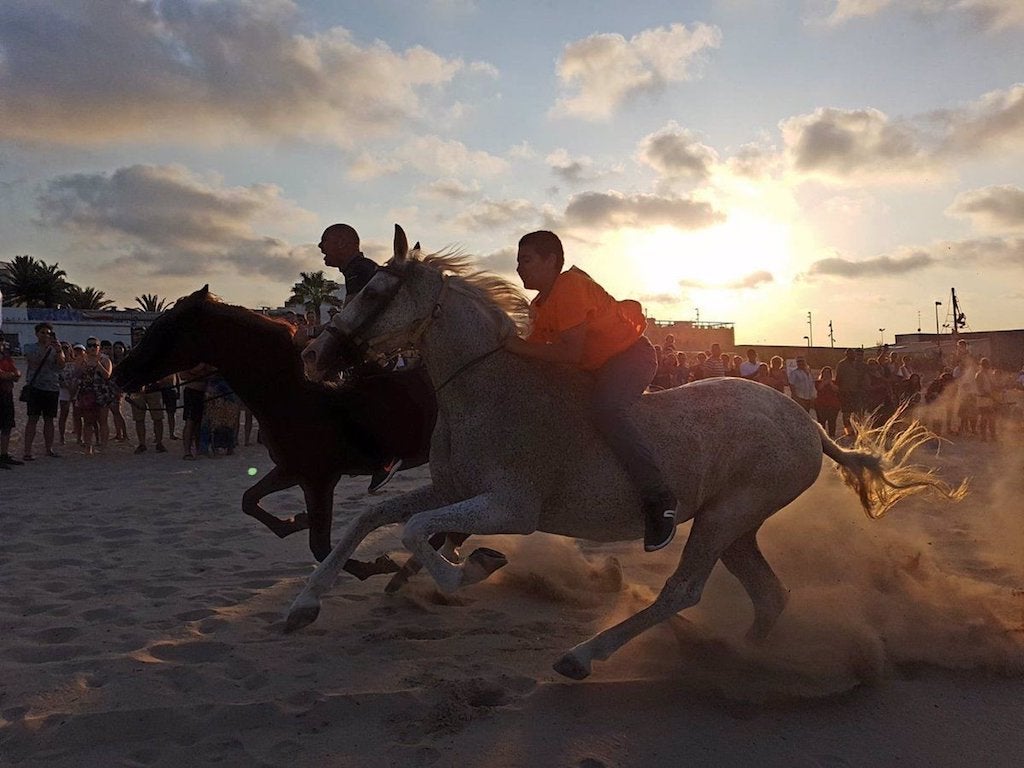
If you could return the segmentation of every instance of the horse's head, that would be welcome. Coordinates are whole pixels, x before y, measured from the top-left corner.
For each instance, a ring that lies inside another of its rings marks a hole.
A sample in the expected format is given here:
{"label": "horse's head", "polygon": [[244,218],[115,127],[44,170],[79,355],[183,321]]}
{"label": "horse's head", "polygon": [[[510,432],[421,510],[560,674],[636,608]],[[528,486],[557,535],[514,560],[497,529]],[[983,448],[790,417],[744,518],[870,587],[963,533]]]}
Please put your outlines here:
{"label": "horse's head", "polygon": [[143,338],[114,369],[113,377],[118,386],[127,391],[134,391],[171,373],[193,367],[200,362],[200,344],[202,335],[196,325],[199,314],[207,302],[212,301],[208,285],[188,296],[178,300],[172,308],[162,313],[148,328]]}
{"label": "horse's head", "polygon": [[394,256],[387,264],[380,268],[359,294],[352,298],[319,336],[304,349],[302,356],[307,377],[317,382],[335,371],[345,363],[358,363],[368,351],[388,352],[403,346],[416,345],[431,316],[432,298],[427,298],[422,286],[408,281],[415,259],[411,258],[407,238],[402,228],[395,224]]}

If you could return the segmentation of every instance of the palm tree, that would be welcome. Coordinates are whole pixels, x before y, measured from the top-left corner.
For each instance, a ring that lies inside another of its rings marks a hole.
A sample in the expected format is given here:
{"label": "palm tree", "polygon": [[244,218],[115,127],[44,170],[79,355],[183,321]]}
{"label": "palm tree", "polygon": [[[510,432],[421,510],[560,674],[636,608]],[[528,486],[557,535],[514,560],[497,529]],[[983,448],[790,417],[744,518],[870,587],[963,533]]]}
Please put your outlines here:
{"label": "palm tree", "polygon": [[59,263],[51,265],[27,255],[17,255],[11,262],[0,263],[0,279],[5,303],[12,306],[22,306],[34,308],[47,307],[56,307],[64,301],[64,295],[68,285],[65,271],[59,268]]}
{"label": "palm tree", "polygon": [[300,272],[301,279],[293,285],[291,295],[286,303],[291,304],[301,303],[309,310],[313,310],[319,318],[322,304],[340,306],[343,302],[332,294],[342,288],[341,284],[325,277],[325,273],[321,270],[313,273]]}
{"label": "palm tree", "polygon": [[172,306],[176,302],[162,299],[156,294],[142,294],[144,295],[135,297],[135,300],[143,311],[150,312],[162,312]]}
{"label": "palm tree", "polygon": [[104,292],[92,287],[82,288],[75,284],[68,284],[65,290],[64,305],[71,308],[81,310],[101,310],[112,306],[114,302],[106,298]]}

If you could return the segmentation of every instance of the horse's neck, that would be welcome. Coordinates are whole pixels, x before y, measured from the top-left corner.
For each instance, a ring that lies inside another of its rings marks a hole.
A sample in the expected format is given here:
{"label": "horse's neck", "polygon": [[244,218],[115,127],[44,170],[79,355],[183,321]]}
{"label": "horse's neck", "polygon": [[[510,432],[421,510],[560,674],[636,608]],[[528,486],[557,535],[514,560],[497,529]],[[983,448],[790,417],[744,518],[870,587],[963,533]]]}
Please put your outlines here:
{"label": "horse's neck", "polygon": [[501,340],[485,310],[468,297],[452,292],[452,297],[439,318],[433,323],[424,340],[424,361],[435,389],[455,382],[453,376],[460,379],[472,369],[467,367],[462,374],[463,366],[471,366],[475,360],[500,346]]}
{"label": "horse's neck", "polygon": [[209,352],[206,362],[218,368],[233,390],[258,417],[268,403],[282,403],[282,398],[302,387],[303,378],[295,350],[285,335],[276,333],[273,327],[263,327],[235,314],[224,313],[213,324],[207,344]]}

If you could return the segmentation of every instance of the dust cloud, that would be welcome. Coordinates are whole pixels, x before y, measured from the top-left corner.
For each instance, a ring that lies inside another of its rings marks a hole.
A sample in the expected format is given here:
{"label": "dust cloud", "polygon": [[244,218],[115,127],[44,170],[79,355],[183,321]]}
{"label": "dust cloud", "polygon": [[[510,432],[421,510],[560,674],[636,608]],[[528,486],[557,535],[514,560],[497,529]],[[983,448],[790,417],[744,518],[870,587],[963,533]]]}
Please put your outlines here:
{"label": "dust cloud", "polygon": [[[750,602],[737,581],[718,564],[699,604],[628,644],[594,672],[617,678],[669,677],[732,700],[763,701],[833,695],[893,677],[913,676],[932,667],[1012,676],[1024,673],[1024,448],[1018,434],[996,445],[964,440],[917,452],[916,461],[935,467],[951,485],[970,477],[970,493],[958,504],[925,499],[907,500],[882,520],[868,520],[826,459],[820,479],[799,499],[766,522],[759,537],[763,551],[789,591],[789,603],[772,634],[763,643],[749,643],[743,637],[753,618]],[[637,542],[597,546],[546,536],[490,538],[512,561],[496,578],[496,585],[542,603],[571,610],[571,616],[585,632],[573,644],[643,608],[652,600],[678,562],[688,525],[668,550],[644,555]],[[552,635],[561,635],[553,618]],[[562,653],[555,640],[551,652]]]}

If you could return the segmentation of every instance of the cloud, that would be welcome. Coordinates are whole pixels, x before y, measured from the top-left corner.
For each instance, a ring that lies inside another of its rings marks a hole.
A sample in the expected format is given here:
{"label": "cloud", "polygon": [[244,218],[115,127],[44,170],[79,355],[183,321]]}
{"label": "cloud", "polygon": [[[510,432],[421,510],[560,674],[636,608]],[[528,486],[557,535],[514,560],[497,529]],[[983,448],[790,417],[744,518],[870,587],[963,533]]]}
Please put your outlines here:
{"label": "cloud", "polygon": [[628,227],[641,228],[658,225],[669,225],[684,230],[704,228],[725,220],[725,215],[715,209],[708,203],[681,197],[640,194],[627,195],[614,191],[604,193],[587,192],[572,196],[565,210],[564,219],[570,225],[607,228]]}
{"label": "cloud", "polygon": [[488,199],[479,202],[462,211],[454,220],[456,225],[471,231],[486,231],[498,229],[533,221],[537,218],[539,211],[533,203],[525,199],[493,200]]}
{"label": "cloud", "polygon": [[961,193],[947,210],[947,214],[969,218],[977,229],[990,231],[1014,231],[1024,228],[1024,188],[1009,185],[987,187]]}
{"label": "cloud", "polygon": [[52,178],[38,198],[39,222],[45,226],[63,229],[79,237],[80,247],[117,255],[108,266],[142,270],[152,275],[197,275],[244,270],[246,274],[286,280],[315,263],[315,248],[296,249],[277,239],[256,234],[253,222],[312,215],[281,199],[279,189],[271,184],[231,188],[198,176],[180,166],[136,165],[119,169],[110,174],[77,174]]}
{"label": "cloud", "polygon": [[801,280],[813,280],[819,277],[835,277],[851,279],[871,277],[901,276],[935,267],[945,267],[961,270],[975,270],[983,268],[1001,268],[1024,269],[1024,237],[1001,237],[994,236],[961,240],[942,240],[929,246],[898,249],[895,253],[861,261],[854,261],[836,257],[821,260],[813,263],[808,272],[799,276]]}
{"label": "cloud", "polygon": [[600,171],[594,168],[594,161],[586,155],[575,157],[571,156],[567,150],[559,148],[549,154],[545,159],[554,174],[563,181],[570,184],[578,184],[593,182],[609,175],[609,173]]}
{"label": "cloud", "polygon": [[740,290],[752,289],[764,284],[774,282],[774,276],[768,271],[756,271],[738,279],[722,283],[711,283],[704,281],[684,279],[679,281],[679,285],[684,288],[699,289]]}
{"label": "cloud", "polygon": [[731,173],[737,176],[752,179],[761,179],[773,173],[779,165],[779,154],[775,149],[752,143],[742,145],[732,156],[725,161],[726,166]]}
{"label": "cloud", "polygon": [[515,273],[517,265],[517,248],[509,247],[505,247],[489,254],[478,259],[478,264],[480,269],[499,274],[510,274]]}
{"label": "cloud", "polygon": [[833,26],[839,26],[853,19],[872,16],[890,5],[891,0],[836,0],[835,7],[831,14],[826,18],[826,24]]}
{"label": "cloud", "polygon": [[435,135],[417,137],[387,152],[376,153],[362,152],[349,164],[348,177],[355,181],[364,181],[410,169],[429,175],[443,175],[493,176],[507,171],[511,165],[505,159],[481,150],[473,150],[457,140],[445,140]]}
{"label": "cloud", "polygon": [[785,146],[795,169],[806,174],[845,178],[850,176],[891,178],[902,173],[917,174],[933,167],[933,163],[920,144],[918,133],[912,126],[891,121],[885,114],[876,109],[846,110],[831,108],[819,108],[812,113],[786,119],[780,125]]}
{"label": "cloud", "polygon": [[895,121],[877,109],[846,110],[821,107],[812,113],[784,119],[780,124],[787,159],[796,172],[838,183],[913,181],[926,180],[946,172],[955,160],[1024,151],[1024,84],[1016,84],[1007,89],[993,91],[959,108],[940,110]]}
{"label": "cloud", "polygon": [[937,259],[925,251],[917,251],[904,256],[882,256],[861,261],[853,261],[837,257],[829,258],[817,261],[812,264],[806,277],[812,278],[818,276],[832,276],[845,278],[902,275],[921,270],[934,265]]}
{"label": "cloud", "polygon": [[662,293],[660,294],[646,294],[639,296],[637,300],[645,305],[650,304],[677,304],[685,298],[682,294],[672,294]]}
{"label": "cloud", "polygon": [[564,90],[572,92],[559,99],[552,113],[590,120],[606,120],[627,100],[639,94],[661,92],[670,84],[691,79],[706,50],[720,46],[722,36],[719,28],[699,23],[690,28],[679,24],[645,30],[627,40],[622,35],[609,33],[597,34],[567,44],[557,65],[557,74]]}
{"label": "cloud", "polygon": [[420,193],[425,196],[443,200],[460,201],[477,197],[480,191],[480,186],[478,182],[466,183],[453,178],[442,178],[434,181],[421,188]]}
{"label": "cloud", "polygon": [[638,157],[641,162],[651,167],[664,177],[670,179],[690,179],[699,181],[707,178],[718,161],[718,156],[714,149],[698,141],[693,134],[673,122],[664,128],[643,138],[639,144]]}
{"label": "cloud", "polygon": [[893,0],[836,0],[834,9],[825,20],[826,25],[836,27],[855,19],[873,17],[887,8],[892,7],[920,14],[935,15],[959,12],[964,14],[983,31],[998,32],[1024,25],[1024,5],[1018,0],[900,0],[899,4]]}
{"label": "cloud", "polygon": [[0,139],[85,145],[119,141],[202,140],[216,143],[290,136],[347,146],[358,140],[389,133],[426,115],[432,98],[468,68],[462,60],[446,58],[418,45],[396,52],[382,42],[359,43],[348,30],[337,26],[308,36],[299,31],[300,14],[293,0],[223,0],[214,3],[197,0],[63,0],[59,3],[40,3],[35,0],[5,0],[0,6],[0,104]]}
{"label": "cloud", "polygon": [[943,251],[950,265],[960,269],[966,269],[974,267],[988,267],[1024,269],[1024,237],[989,237],[957,241],[950,241],[938,244],[936,250]]}
{"label": "cloud", "polygon": [[936,112],[932,118],[944,127],[945,138],[939,150],[943,154],[962,156],[971,156],[999,151],[1024,151],[1024,84],[1018,83],[1007,89],[989,92],[973,103],[961,109]]}

